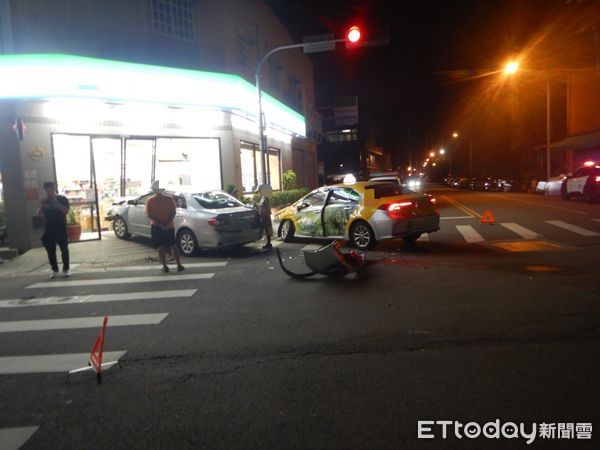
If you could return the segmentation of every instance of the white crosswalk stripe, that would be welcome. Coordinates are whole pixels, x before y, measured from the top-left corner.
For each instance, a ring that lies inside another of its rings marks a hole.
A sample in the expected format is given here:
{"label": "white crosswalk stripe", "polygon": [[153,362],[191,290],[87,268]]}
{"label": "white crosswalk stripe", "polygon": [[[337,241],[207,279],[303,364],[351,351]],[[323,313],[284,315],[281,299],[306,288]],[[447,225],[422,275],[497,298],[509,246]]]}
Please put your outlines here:
{"label": "white crosswalk stripe", "polygon": [[[79,317],[75,318],[48,319],[0,322],[0,333],[35,331],[63,330],[70,329],[93,328],[100,328],[102,324],[102,318],[96,317]],[[156,314],[138,314],[110,316],[108,323],[108,327],[143,325],[154,325],[159,323],[167,317],[169,313],[160,313]]]}
{"label": "white crosswalk stripe", "polygon": [[[160,274],[156,265],[145,265],[101,268],[97,267],[84,268],[73,265],[73,276],[68,279],[49,280],[28,285],[23,289],[60,289],[61,294],[50,296],[23,295],[23,298],[0,299],[0,308],[19,308],[37,306],[67,306],[116,302],[145,301],[179,299],[189,299],[197,293],[199,289],[173,289],[173,285],[168,285],[171,289],[139,290],[135,292],[118,292],[120,286],[124,288],[133,287],[141,283],[157,283],[208,280],[214,277],[216,273],[180,273]],[[51,354],[0,356],[0,375],[17,374],[54,373],[65,373],[71,370],[86,366],[90,353],[73,353]],[[0,335],[37,332],[41,331],[65,334],[78,329],[101,330],[103,313],[92,316],[64,317],[57,318],[17,320],[0,322]],[[156,326],[162,323],[169,313],[162,312],[150,314],[134,314],[108,315],[108,327]],[[91,286],[112,286],[110,293],[90,294],[78,295],[74,289],[72,295],[61,295],[64,288],[83,288]],[[186,269],[225,268],[230,261],[210,261],[186,264]],[[106,347],[103,360],[119,360],[128,350],[108,351],[114,350]],[[75,342],[77,352],[92,347],[93,340],[89,342]],[[12,439],[20,433],[11,430],[4,433]],[[133,309],[139,308],[141,303],[133,302]],[[5,448],[4,442],[0,440],[0,450]],[[156,272],[148,275],[149,269]],[[122,272],[125,276],[117,277]],[[27,340],[30,335],[24,335]],[[43,273],[44,269],[36,273]]]}
{"label": "white crosswalk stripe", "polygon": [[76,296],[49,297],[13,299],[0,300],[0,308],[13,308],[39,306],[64,305],[75,304],[127,301],[143,300],[188,298],[193,296],[197,291],[197,289],[186,289],[184,290],[174,290],[152,291],[125,293],[103,294],[95,294]]}
{"label": "white crosswalk stripe", "polygon": [[428,242],[429,240],[429,234],[427,233],[423,233],[417,240],[417,241],[424,242]]}
{"label": "white crosswalk stripe", "polygon": [[[25,356],[16,356],[0,357],[0,375],[24,374],[41,373],[53,373],[57,372],[64,373],[77,368],[86,366],[88,362],[90,353],[71,353],[69,354],[56,354]],[[126,351],[105,351],[103,354],[103,360],[108,361],[117,361],[125,355]]]}
{"label": "white crosswalk stripe", "polygon": [[[101,273],[118,272],[116,273],[135,271],[149,271],[157,272],[161,269],[159,265],[127,266],[117,266],[101,268],[95,268],[85,269],[77,268],[77,265],[73,265],[71,268],[71,274],[84,274]],[[186,269],[197,268],[202,268],[225,267],[228,263],[228,261],[216,261],[214,262],[190,263],[185,264]],[[50,273],[50,269],[42,269],[41,272]]]}
{"label": "white crosswalk stripe", "polygon": [[213,277],[215,273],[203,273],[199,274],[174,274],[170,275],[166,274],[154,276],[126,277],[118,278],[96,279],[79,280],[71,279],[64,281],[59,281],[55,280],[47,282],[39,282],[26,287],[29,289],[36,288],[47,288],[72,287],[102,285],[127,284],[157,282],[165,282],[191,280],[208,279]]}
{"label": "white crosswalk stripe", "polygon": [[23,446],[39,428],[38,426],[28,426],[26,427],[2,428],[0,430],[0,449],[5,450],[17,450]]}
{"label": "white crosswalk stripe", "polygon": [[546,221],[546,222],[557,227],[567,230],[582,236],[591,237],[596,236],[600,236],[600,233],[593,231],[574,225],[561,221],[556,220]]}
{"label": "white crosswalk stripe", "polygon": [[535,232],[516,223],[501,223],[500,225],[512,231],[516,234],[526,239],[537,239],[543,236]]}
{"label": "white crosswalk stripe", "polygon": [[457,225],[456,227],[457,229],[468,243],[476,243],[485,242],[485,240],[472,226],[464,225]]}

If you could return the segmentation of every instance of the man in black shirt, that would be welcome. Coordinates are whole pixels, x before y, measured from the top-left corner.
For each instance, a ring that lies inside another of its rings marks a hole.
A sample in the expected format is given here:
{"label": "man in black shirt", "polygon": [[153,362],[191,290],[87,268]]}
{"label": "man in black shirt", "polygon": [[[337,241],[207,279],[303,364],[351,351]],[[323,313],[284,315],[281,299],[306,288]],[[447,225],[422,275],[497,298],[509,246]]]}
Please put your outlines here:
{"label": "man in black shirt", "polygon": [[37,214],[45,216],[45,229],[41,239],[44,246],[47,252],[52,271],[50,278],[56,278],[59,274],[56,252],[56,243],[60,247],[63,266],[62,277],[69,277],[69,256],[67,230],[66,216],[69,210],[69,202],[67,198],[57,194],[55,182],[48,181],[43,184],[46,196],[41,202],[37,210]]}

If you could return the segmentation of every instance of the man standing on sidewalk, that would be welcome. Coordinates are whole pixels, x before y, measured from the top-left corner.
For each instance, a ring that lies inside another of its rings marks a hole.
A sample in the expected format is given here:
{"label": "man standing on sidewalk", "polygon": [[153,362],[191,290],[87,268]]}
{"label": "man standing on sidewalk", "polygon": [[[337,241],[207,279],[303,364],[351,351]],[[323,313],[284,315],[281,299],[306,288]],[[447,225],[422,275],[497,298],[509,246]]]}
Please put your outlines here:
{"label": "man standing on sidewalk", "polygon": [[45,218],[45,228],[41,240],[47,252],[52,271],[50,278],[56,278],[59,274],[56,252],[56,244],[60,247],[63,266],[62,277],[69,277],[69,255],[67,229],[66,216],[70,207],[68,199],[65,197],[57,194],[55,182],[49,181],[42,184],[47,196],[41,202],[36,212],[37,215],[43,215]]}
{"label": "man standing on sidewalk", "polygon": [[177,266],[177,271],[183,271],[185,266],[181,265],[179,252],[176,246],[175,233],[173,220],[176,214],[176,205],[174,199],[170,196],[164,195],[164,189],[159,188],[159,181],[157,180],[152,183],[152,191],[156,194],[146,201],[146,213],[151,221],[151,234],[154,245],[158,248],[159,259],[162,265],[162,272],[167,273],[169,269],[166,263],[165,251],[169,249],[176,260]]}

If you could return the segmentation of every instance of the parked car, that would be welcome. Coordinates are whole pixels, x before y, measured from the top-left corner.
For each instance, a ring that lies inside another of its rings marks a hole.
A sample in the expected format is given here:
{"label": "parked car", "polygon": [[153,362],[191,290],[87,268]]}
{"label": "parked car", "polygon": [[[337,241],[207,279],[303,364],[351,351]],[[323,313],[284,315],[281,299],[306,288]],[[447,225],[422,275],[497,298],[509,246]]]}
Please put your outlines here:
{"label": "parked car", "polygon": [[401,187],[403,193],[408,194],[415,193],[411,189],[406,186],[399,177],[395,176],[377,176],[379,177],[374,177],[369,179],[369,182],[387,182],[395,184]]}
{"label": "parked car", "polygon": [[111,206],[106,212],[105,216],[105,220],[110,221],[114,219],[115,214],[119,207],[124,205],[128,203],[127,202],[131,200],[135,200],[137,198],[134,196],[128,196],[124,197],[119,197],[112,202]]}
{"label": "parked car", "polygon": [[488,191],[493,190],[494,186],[495,186],[494,182],[495,181],[490,178],[473,178],[471,181],[470,185],[470,189],[478,191]]}
{"label": "parked car", "polygon": [[439,230],[440,217],[432,198],[415,192],[406,193],[403,187],[393,183],[368,181],[349,184],[340,184],[318,188],[290,206],[279,211],[276,216],[281,220],[277,234],[288,243],[296,237],[319,238],[333,238],[350,240],[355,247],[362,250],[371,248],[380,240],[396,238],[402,238],[406,241],[412,242],[419,238],[421,234]]}
{"label": "parked car", "polygon": [[462,189],[469,189],[471,185],[472,181],[472,179],[468,178],[461,178],[457,181],[456,186],[457,188]]}
{"label": "parked car", "polygon": [[582,197],[586,202],[591,203],[600,196],[600,165],[593,162],[586,162],[584,166],[579,168],[572,174],[570,174],[563,180],[561,188],[561,195],[563,199],[568,200],[573,197]]}
{"label": "parked car", "polygon": [[547,181],[538,181],[536,188],[536,192],[548,196],[560,196],[563,182],[568,175],[562,174],[556,177],[552,177]]}
{"label": "parked car", "polygon": [[[176,215],[174,221],[177,245],[183,256],[191,256],[204,248],[220,248],[234,246],[240,246],[259,240],[261,236],[258,212],[253,208],[244,205],[234,197],[222,191],[216,190],[203,192],[184,187],[177,191],[168,190],[164,192],[175,199],[177,206]],[[151,237],[150,231],[151,227],[150,222],[145,212],[145,205],[148,199],[154,194],[149,192],[116,208],[112,217],[114,234],[121,239],[126,239],[132,235]]]}
{"label": "parked car", "polygon": [[495,179],[493,180],[492,181],[492,186],[490,190],[497,191],[505,192],[509,192],[513,190],[514,181],[513,180],[501,179]]}

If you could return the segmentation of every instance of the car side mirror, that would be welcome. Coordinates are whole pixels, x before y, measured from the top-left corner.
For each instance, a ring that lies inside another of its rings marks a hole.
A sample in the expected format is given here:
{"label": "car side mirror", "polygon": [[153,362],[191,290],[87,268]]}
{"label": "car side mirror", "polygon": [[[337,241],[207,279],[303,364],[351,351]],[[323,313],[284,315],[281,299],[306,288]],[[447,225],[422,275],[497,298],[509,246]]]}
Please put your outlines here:
{"label": "car side mirror", "polygon": [[305,202],[304,202],[299,205],[298,205],[296,209],[298,210],[296,211],[301,211],[301,210],[306,208],[310,206],[311,205]]}
{"label": "car side mirror", "polygon": [[134,205],[136,204],[135,200],[128,200],[127,203],[129,205]]}

